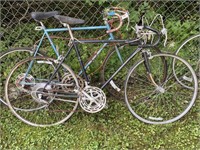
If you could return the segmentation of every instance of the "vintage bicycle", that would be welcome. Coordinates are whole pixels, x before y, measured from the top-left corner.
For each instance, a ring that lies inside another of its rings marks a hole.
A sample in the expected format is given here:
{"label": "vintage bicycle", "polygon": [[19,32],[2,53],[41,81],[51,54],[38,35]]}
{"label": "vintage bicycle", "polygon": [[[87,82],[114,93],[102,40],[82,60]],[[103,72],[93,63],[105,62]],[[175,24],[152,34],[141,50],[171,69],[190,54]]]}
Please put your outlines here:
{"label": "vintage bicycle", "polygon": [[[173,122],[184,116],[190,109],[194,103],[197,93],[198,85],[195,73],[190,65],[186,61],[179,57],[171,54],[163,53],[152,55],[151,50],[159,43],[160,37],[159,32],[149,27],[142,26],[142,29],[147,29],[156,34],[159,38],[152,44],[145,44],[142,39],[114,40],[116,39],[102,40],[79,40],[74,37],[72,28],[69,25],[76,24],[82,24],[84,20],[58,15],[53,16],[58,19],[69,32],[71,40],[69,49],[64,56],[60,56],[56,59],[44,57],[35,57],[37,53],[37,48],[34,53],[34,57],[29,58],[21,61],[12,69],[5,83],[5,93],[7,104],[16,117],[29,125],[42,127],[56,125],[64,122],[69,119],[76,110],[79,104],[84,111],[91,113],[95,113],[100,111],[106,106],[106,95],[102,89],[116,76],[119,71],[123,68],[139,53],[141,53],[142,59],[133,65],[126,78],[125,85],[125,100],[130,112],[141,121],[152,124],[163,124]],[[133,50],[131,54],[100,88],[95,86],[90,86],[90,81],[86,72],[87,67],[83,64],[78,45],[85,43],[102,43],[106,44],[111,43],[138,45],[137,49]],[[81,68],[80,74],[75,74],[71,68],[64,63],[74,48]],[[120,22],[118,28],[113,29],[109,29],[107,24],[104,28],[108,29],[107,33],[111,34],[111,33],[119,28],[122,24],[122,17],[116,12],[121,12],[114,9],[106,12],[106,15],[113,17],[116,20],[116,16]],[[33,18],[42,24],[40,20],[50,16],[43,13],[35,13]],[[177,78],[192,88],[188,90],[175,79]],[[193,79],[191,81],[185,80],[181,77],[186,73]],[[176,71],[176,78],[174,74],[174,68]],[[47,31],[51,31],[51,29],[44,29]]]}

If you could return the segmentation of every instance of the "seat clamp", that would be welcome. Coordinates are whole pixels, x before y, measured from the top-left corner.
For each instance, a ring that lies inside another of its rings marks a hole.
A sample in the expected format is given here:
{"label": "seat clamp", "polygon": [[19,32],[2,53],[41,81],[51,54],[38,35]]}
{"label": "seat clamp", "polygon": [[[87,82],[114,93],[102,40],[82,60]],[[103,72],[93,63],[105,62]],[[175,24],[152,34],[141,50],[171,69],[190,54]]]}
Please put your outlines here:
{"label": "seat clamp", "polygon": [[35,29],[37,31],[38,31],[45,29],[41,26],[36,26]]}

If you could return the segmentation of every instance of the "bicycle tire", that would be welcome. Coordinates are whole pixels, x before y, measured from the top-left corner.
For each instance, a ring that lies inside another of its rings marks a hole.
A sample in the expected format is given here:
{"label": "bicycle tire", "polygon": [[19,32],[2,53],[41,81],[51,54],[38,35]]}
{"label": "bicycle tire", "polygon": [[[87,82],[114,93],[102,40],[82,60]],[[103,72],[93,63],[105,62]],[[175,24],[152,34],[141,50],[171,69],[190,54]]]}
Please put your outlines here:
{"label": "bicycle tire", "polygon": [[[186,60],[190,63],[196,73],[198,79],[199,87],[200,85],[200,34],[196,34],[198,35],[194,35],[185,40],[176,51],[175,54],[176,55],[177,55]],[[178,82],[184,86],[188,88],[191,88],[189,87],[188,87],[181,82],[177,79]],[[183,76],[186,78],[187,78],[187,75]],[[199,88],[200,90],[200,87]]]}
{"label": "bicycle tire", "polygon": [[[190,110],[194,103],[197,96],[198,86],[197,82],[197,78],[194,71],[190,65],[183,59],[175,55],[161,53],[163,54],[157,54],[149,57],[149,62],[151,69],[152,76],[153,76],[155,81],[159,86],[155,87],[150,81],[146,72],[146,68],[144,66],[144,60],[142,59],[132,66],[132,68],[130,69],[125,82],[125,101],[128,108],[132,115],[141,121],[145,123],[152,124],[165,124],[173,122],[178,120],[181,118]],[[177,63],[176,69],[179,71],[179,76],[186,71],[189,71],[192,79],[192,81],[185,81],[189,84],[193,85],[193,89],[189,90],[181,85],[175,78],[173,73],[172,64],[175,58]],[[161,67],[158,66],[161,64],[160,57],[165,57],[168,67],[166,80],[163,81],[159,80],[160,76],[162,77],[162,71],[160,71]]]}
{"label": "bicycle tire", "polygon": [[[78,102],[79,96],[74,97],[75,93],[71,91],[67,93],[66,92],[70,86],[74,85],[74,87],[79,88],[78,82],[76,77],[72,70],[66,65],[62,63],[61,67],[51,82],[49,86],[44,89],[45,86],[53,72],[56,68],[56,62],[53,58],[43,57],[31,57],[17,63],[11,71],[6,81],[5,86],[5,95],[8,106],[13,114],[19,119],[25,123],[32,126],[40,127],[44,127],[57,125],[62,123],[69,119],[78,107]],[[64,76],[69,80],[63,83],[61,81],[60,76]],[[27,73],[27,69],[31,63],[31,68],[26,76],[23,74]],[[16,91],[12,90],[16,88]],[[68,78],[65,76],[68,75]]]}
{"label": "bicycle tire", "polygon": [[[22,60],[27,57],[29,57],[33,54],[34,50],[35,49],[27,47],[23,47],[21,48],[12,48],[4,52],[0,53],[0,77],[1,75],[0,82],[1,86],[0,93],[0,102],[1,102],[6,105],[7,105],[6,101],[4,99],[4,93],[3,91],[4,83],[8,74],[9,73],[11,68],[14,67],[15,64],[21,60]],[[40,52],[38,55],[42,55],[44,54]]]}

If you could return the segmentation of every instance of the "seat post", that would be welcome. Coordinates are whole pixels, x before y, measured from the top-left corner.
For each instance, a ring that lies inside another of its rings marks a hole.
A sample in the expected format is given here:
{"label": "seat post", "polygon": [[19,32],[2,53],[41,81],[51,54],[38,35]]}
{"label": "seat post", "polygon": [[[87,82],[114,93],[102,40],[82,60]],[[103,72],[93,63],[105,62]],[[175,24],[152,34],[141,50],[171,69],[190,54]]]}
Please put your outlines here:
{"label": "seat post", "polygon": [[63,23],[64,27],[67,27],[70,35],[72,41],[73,40],[74,42],[74,37],[71,29],[69,25],[70,24]]}

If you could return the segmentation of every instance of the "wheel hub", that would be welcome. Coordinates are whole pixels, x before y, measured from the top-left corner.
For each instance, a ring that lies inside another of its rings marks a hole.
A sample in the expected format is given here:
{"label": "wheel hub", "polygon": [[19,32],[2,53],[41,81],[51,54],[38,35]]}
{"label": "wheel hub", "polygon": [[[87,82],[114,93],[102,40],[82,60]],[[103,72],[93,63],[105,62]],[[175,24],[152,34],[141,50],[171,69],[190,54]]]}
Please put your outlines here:
{"label": "wheel hub", "polygon": [[33,76],[29,74],[25,75],[27,74],[24,73],[20,74],[19,74],[16,79],[15,82],[16,87],[21,91],[24,92],[28,92],[30,91],[32,86],[35,84],[35,80]]}
{"label": "wheel hub", "polygon": [[156,91],[159,91],[161,93],[165,93],[165,89],[163,87],[159,86],[157,86],[156,89]]}

